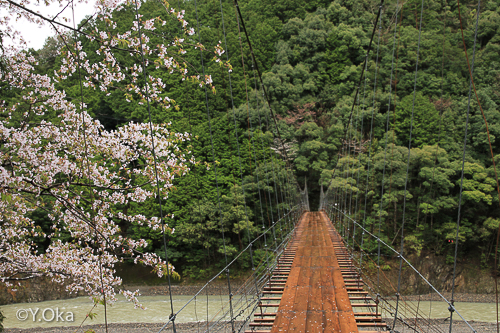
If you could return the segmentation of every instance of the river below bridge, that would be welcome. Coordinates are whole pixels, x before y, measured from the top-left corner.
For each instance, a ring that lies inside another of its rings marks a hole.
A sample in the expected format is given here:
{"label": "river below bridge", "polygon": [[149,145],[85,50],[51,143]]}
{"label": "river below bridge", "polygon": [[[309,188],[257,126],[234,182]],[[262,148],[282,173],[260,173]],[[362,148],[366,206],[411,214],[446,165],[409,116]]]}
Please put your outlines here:
{"label": "river below bridge", "polygon": [[[0,308],[6,318],[3,323],[5,328],[25,328],[65,326],[79,326],[93,306],[88,297],[80,297],[71,299],[47,301],[34,303],[23,303],[4,305]],[[170,313],[170,302],[168,296],[144,296],[139,298],[146,310],[136,309],[120,295],[118,301],[112,306],[107,306],[108,323],[159,323],[166,322]],[[177,317],[176,322],[193,322],[210,320],[219,313],[222,306],[227,304],[227,296],[208,296],[204,295],[198,297],[185,308]],[[494,303],[474,303],[462,302],[456,304],[456,308],[466,320],[486,322],[496,322],[496,308]],[[436,302],[422,301],[418,306],[422,317],[428,318],[431,308],[431,318],[447,318],[449,314],[446,302]],[[87,319],[84,325],[99,324],[104,323],[104,307],[99,305],[91,311],[97,314],[93,320]],[[193,296],[175,296],[173,302],[175,311],[181,308]],[[417,309],[417,302],[411,302],[413,307]],[[383,317],[390,316],[383,312]],[[74,320],[66,320],[71,318],[70,312]],[[460,319],[456,314],[453,318]]]}

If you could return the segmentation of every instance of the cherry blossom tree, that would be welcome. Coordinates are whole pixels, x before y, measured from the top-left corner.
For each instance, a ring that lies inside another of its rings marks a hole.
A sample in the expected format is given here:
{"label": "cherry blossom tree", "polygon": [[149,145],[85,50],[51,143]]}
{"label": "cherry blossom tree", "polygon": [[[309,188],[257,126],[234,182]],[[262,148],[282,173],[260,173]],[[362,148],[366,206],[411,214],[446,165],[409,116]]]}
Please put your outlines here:
{"label": "cherry blossom tree", "polygon": [[[84,291],[98,301],[114,302],[121,279],[115,275],[114,266],[126,258],[151,267],[160,277],[169,274],[176,275],[174,267],[157,255],[143,252],[148,243],[143,239],[133,240],[120,231],[119,223],[125,221],[172,232],[160,215],[160,208],[152,217],[125,212],[122,207],[130,202],[143,203],[148,200],[167,200],[174,178],[185,175],[195,161],[185,143],[191,139],[189,133],[176,133],[169,130],[169,124],[129,123],[115,130],[107,130],[87,112],[83,90],[100,90],[105,92],[118,83],[122,83],[123,98],[137,106],[154,104],[166,111],[176,103],[167,96],[162,78],[147,74],[159,69],[169,73],[179,73],[182,80],[192,80],[215,91],[210,74],[202,77],[181,57],[189,47],[209,52],[204,46],[194,41],[195,32],[184,18],[184,12],[174,9],[165,1],[161,3],[165,11],[179,22],[181,33],[167,44],[151,45],[150,36],[160,31],[166,22],[159,17],[147,19],[137,14],[129,31],[119,32],[112,16],[127,6],[138,11],[139,3],[123,3],[113,0],[99,1],[96,5],[99,19],[107,26],[105,30],[84,30],[40,15],[29,9],[32,1],[0,0],[0,8],[8,13],[0,19],[0,32],[16,41],[7,46],[4,39],[3,67],[0,77],[0,82],[18,93],[14,102],[0,101],[0,281],[15,290],[16,282],[45,275],[73,292]],[[51,75],[36,74],[37,59],[27,51],[22,37],[11,26],[10,19],[22,17],[38,24],[51,24],[63,43],[59,53],[61,67]],[[81,99],[70,101],[65,92],[56,88],[58,83],[74,76],[81,82]],[[75,35],[82,36],[97,44],[100,61],[91,63]],[[34,210],[45,210],[51,222],[50,230],[43,229],[31,216]],[[116,59],[118,52],[140,60],[129,68],[122,66]],[[49,247],[41,251],[34,241],[37,236],[51,240]],[[213,51],[215,60],[231,70],[230,64],[220,62],[219,56],[224,52],[218,44]],[[138,306],[137,292],[121,290],[123,294]],[[57,236],[62,232],[69,235],[68,240]]]}

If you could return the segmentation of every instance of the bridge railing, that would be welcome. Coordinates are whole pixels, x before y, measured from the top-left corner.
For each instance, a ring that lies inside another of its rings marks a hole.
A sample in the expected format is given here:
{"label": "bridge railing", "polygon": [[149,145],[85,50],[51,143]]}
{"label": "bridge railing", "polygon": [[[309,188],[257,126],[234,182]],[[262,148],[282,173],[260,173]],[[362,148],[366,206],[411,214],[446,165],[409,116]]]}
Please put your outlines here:
{"label": "bridge railing", "polygon": [[[393,332],[408,329],[415,332],[452,332],[459,327],[461,332],[477,332],[456,307],[454,299],[448,299],[447,294],[439,291],[406,257],[351,217],[348,213],[341,210],[334,204],[323,204],[323,208],[342,237],[343,241],[350,252],[351,259],[360,277],[362,277],[363,285],[377,305],[375,313],[384,319]],[[400,264],[400,273],[397,277],[391,276],[385,272],[391,269],[390,262]],[[363,245],[373,241],[377,246],[377,253],[367,253]],[[461,320],[457,322],[449,319],[458,316]],[[399,283],[404,288],[396,288]],[[415,289],[410,286],[417,286]]]}
{"label": "bridge railing", "polygon": [[[265,229],[242,250],[222,269],[214,276],[193,296],[171,315],[169,319],[158,332],[176,332],[178,323],[188,323],[195,325],[198,332],[215,332],[224,331],[239,332],[244,330],[248,325],[252,315],[259,306],[263,287],[267,284],[278,261],[295,231],[295,227],[303,214],[307,209],[305,201],[293,207],[284,215]],[[231,280],[231,270],[248,260],[248,257],[253,258],[255,266],[251,274],[241,284]],[[227,283],[221,282],[226,279]]]}

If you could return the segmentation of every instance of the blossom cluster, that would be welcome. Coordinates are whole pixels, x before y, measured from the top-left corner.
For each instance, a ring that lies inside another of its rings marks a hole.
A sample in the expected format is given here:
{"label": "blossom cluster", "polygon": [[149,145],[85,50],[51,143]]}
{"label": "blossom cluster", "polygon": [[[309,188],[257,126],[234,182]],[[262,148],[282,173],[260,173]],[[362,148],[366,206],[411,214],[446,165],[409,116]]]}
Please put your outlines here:
{"label": "blossom cluster", "polygon": [[[42,120],[36,124],[24,121],[18,126],[11,125],[16,108],[26,107],[20,103],[0,108],[1,114],[11,116],[0,122],[0,217],[3,222],[0,226],[0,279],[4,282],[35,276],[50,276],[57,282],[64,282],[68,277],[67,288],[74,292],[82,290],[100,299],[104,290],[108,301],[114,301],[114,288],[122,282],[114,273],[113,266],[125,258],[132,258],[137,262],[152,266],[159,276],[165,274],[166,263],[154,254],[142,253],[147,244],[145,240],[128,238],[121,233],[119,222],[125,220],[132,223],[145,224],[154,229],[160,228],[162,221],[156,216],[129,215],[121,209],[132,202],[141,203],[156,196],[155,187],[159,187],[162,198],[166,199],[175,177],[185,175],[194,161],[189,151],[181,148],[189,138],[188,133],[171,133],[166,125],[153,125],[156,162],[159,184],[156,179],[151,137],[148,124],[130,123],[113,131],[108,131],[84,111],[77,112],[77,107],[59,96],[52,85],[47,85],[37,97],[52,91],[52,95],[60,98],[49,103],[47,97],[41,102],[34,96],[28,101],[32,109],[23,113],[28,120],[36,109],[39,115],[42,109],[49,107],[62,112],[57,122],[49,122]],[[37,209],[46,211],[52,222],[51,231],[43,230],[30,217],[30,213]],[[34,237],[54,238],[46,252],[40,254],[32,241]],[[71,241],[63,242],[56,237],[62,231],[70,235]],[[16,77],[18,81],[36,80],[37,75],[33,74],[26,77]],[[11,63],[12,68],[17,68],[16,64]]]}
{"label": "blossom cluster", "polygon": [[[116,4],[113,0],[109,7],[105,7],[106,2],[100,3],[99,8],[101,12],[99,19],[105,23],[106,31],[101,31],[95,27],[87,36],[91,41],[99,43],[99,49],[95,52],[102,57],[100,62],[91,64],[86,53],[82,51],[81,43],[77,43],[75,47],[62,49],[63,65],[54,75],[59,81],[75,74],[80,63],[84,74],[83,86],[107,92],[110,87],[119,82],[126,82],[125,89],[126,100],[130,102],[136,100],[140,104],[145,104],[147,100],[160,106],[165,110],[169,109],[175,102],[166,96],[165,89],[166,85],[160,77],[147,76],[146,82],[142,83],[144,67],[153,70],[161,69],[170,74],[177,73],[181,76],[182,80],[188,79],[198,83],[200,87],[207,85],[215,94],[215,88],[210,75],[190,74],[188,68],[192,66],[183,57],[188,48],[198,49],[204,52],[208,51],[204,45],[194,41],[191,37],[195,32],[184,18],[185,13],[174,8],[166,1],[161,2],[166,12],[180,23],[183,37],[174,37],[171,43],[152,45],[151,40],[153,36],[159,36],[159,31],[167,22],[160,17],[145,19],[142,14],[134,15],[132,27],[125,32],[116,30],[117,25],[113,20],[113,13],[122,9],[124,5],[120,5],[114,10]],[[124,50],[137,59],[144,57],[144,65],[139,61],[128,67],[122,67],[117,60],[117,52],[121,54]],[[220,42],[213,49],[213,60],[231,71],[232,67],[228,61],[224,62],[219,58],[224,52]]]}

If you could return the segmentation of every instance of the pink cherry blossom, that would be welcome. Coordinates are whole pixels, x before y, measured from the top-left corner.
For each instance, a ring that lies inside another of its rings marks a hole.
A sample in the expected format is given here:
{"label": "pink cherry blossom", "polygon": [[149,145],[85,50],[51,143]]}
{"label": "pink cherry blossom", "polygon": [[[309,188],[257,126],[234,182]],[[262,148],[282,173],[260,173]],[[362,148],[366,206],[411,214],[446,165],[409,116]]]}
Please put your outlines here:
{"label": "pink cherry blossom", "polygon": [[[54,282],[64,284],[70,292],[84,291],[96,301],[114,302],[121,279],[115,275],[115,265],[127,258],[149,266],[160,277],[175,272],[175,268],[157,255],[141,251],[148,245],[146,240],[128,238],[118,227],[121,221],[147,226],[154,230],[163,228],[159,213],[148,216],[121,211],[123,205],[155,200],[158,186],[161,199],[167,199],[175,178],[184,176],[196,161],[186,146],[191,136],[187,133],[176,133],[169,130],[170,124],[153,124],[153,137],[148,124],[131,122],[115,130],[109,131],[88,113],[85,101],[68,99],[65,92],[56,88],[57,83],[80,73],[84,89],[110,92],[110,88],[122,83],[124,100],[138,104],[155,103],[166,110],[177,104],[167,96],[162,78],[149,74],[161,69],[165,73],[178,73],[182,80],[188,79],[215,90],[211,75],[192,74],[182,56],[189,48],[208,51],[202,44],[190,42],[195,31],[184,18],[185,13],[172,8],[167,2],[162,2],[166,12],[177,20],[182,30],[182,36],[176,37],[169,43],[153,45],[149,38],[166,24],[159,18],[136,17],[126,32],[118,31],[113,14],[129,5],[116,0],[98,0],[96,8],[107,29],[99,31],[96,27],[84,36],[97,45],[99,61],[92,63],[79,42],[71,42],[73,33],[68,26],[54,25],[64,46],[59,51],[61,66],[50,75],[36,74],[37,60],[26,49],[22,36],[12,28],[12,18],[23,17],[40,25],[49,23],[22,8],[33,8],[34,0],[19,0],[16,5],[0,1],[0,6],[7,14],[0,18],[0,29],[18,42],[5,48],[6,71],[0,73],[0,81],[18,92],[19,98],[13,103],[0,102],[0,241],[0,283],[11,287],[16,280],[48,275]],[[140,62],[126,68],[117,61],[117,52],[136,58],[140,53],[145,56],[146,80],[143,84],[144,68]],[[50,231],[42,230],[30,216],[36,210],[46,211],[51,222]],[[46,251],[39,251],[32,237],[45,237],[52,240]],[[215,60],[231,71],[231,65],[219,58],[224,52],[219,43],[213,51]],[[138,291],[119,291],[139,307]],[[158,180],[155,175],[152,136],[154,140]],[[71,241],[63,241],[57,236],[62,232],[69,234]],[[43,120],[42,115],[57,114],[52,121]],[[175,232],[165,221],[167,232]],[[45,0],[44,4],[63,1]]]}

